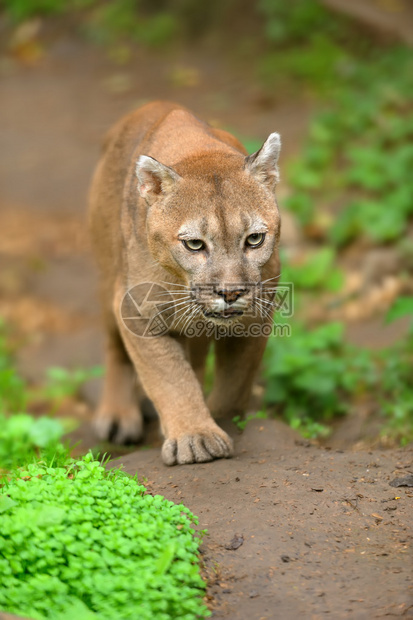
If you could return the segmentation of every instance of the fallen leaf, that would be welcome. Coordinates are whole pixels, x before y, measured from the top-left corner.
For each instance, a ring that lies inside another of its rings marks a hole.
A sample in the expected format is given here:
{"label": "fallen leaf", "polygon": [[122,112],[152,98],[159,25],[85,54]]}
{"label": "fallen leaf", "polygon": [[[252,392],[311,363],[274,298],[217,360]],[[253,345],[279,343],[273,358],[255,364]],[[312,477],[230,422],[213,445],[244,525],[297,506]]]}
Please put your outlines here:
{"label": "fallen leaf", "polygon": [[225,545],[225,549],[230,550],[236,550],[241,546],[242,546],[244,542],[244,538],[242,534],[240,535],[235,534],[231,542]]}
{"label": "fallen leaf", "polygon": [[400,487],[404,486],[409,487],[413,487],[413,474],[409,474],[403,477],[393,479],[389,484],[393,487]]}

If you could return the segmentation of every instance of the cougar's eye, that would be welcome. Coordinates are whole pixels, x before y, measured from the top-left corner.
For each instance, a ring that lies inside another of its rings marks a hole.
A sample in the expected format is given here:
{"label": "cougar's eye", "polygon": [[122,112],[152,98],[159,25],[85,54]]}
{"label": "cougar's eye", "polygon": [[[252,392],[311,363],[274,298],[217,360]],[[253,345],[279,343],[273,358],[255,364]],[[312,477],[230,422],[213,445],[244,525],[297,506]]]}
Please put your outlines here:
{"label": "cougar's eye", "polygon": [[194,239],[190,240],[183,240],[183,245],[184,243],[185,248],[191,251],[200,251],[204,249],[205,249],[205,244],[202,240],[198,239]]}
{"label": "cougar's eye", "polygon": [[246,246],[253,248],[256,248],[262,245],[264,241],[265,237],[265,233],[254,233],[249,235],[246,239]]}

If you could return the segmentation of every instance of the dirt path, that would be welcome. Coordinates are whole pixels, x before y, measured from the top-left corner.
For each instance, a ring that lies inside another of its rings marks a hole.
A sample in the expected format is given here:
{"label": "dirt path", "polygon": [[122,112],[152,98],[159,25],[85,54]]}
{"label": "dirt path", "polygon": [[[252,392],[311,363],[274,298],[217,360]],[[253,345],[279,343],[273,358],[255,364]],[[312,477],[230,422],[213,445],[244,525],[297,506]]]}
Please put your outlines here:
{"label": "dirt path", "polygon": [[236,438],[235,459],[169,469],[161,464],[159,449],[140,451],[120,459],[126,472],[147,478],[150,492],[184,504],[199,516],[200,527],[209,529],[203,547],[203,556],[209,581],[208,600],[215,618],[238,620],[295,620],[299,618],[315,620],[323,617],[369,619],[389,616],[413,617],[412,557],[413,489],[407,487],[393,488],[389,482],[413,472],[413,450],[347,452],[326,450],[306,444],[282,423],[266,419],[249,422],[244,433]]}

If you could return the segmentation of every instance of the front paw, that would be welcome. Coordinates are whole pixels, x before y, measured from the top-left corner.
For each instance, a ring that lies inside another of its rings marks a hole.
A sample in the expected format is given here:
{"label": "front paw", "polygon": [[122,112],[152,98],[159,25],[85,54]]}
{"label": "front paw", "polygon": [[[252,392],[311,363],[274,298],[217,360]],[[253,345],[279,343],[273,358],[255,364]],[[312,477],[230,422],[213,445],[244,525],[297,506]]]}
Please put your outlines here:
{"label": "front paw", "polygon": [[218,427],[203,430],[189,434],[185,434],[181,435],[176,438],[169,438],[165,440],[162,449],[162,458],[164,463],[169,466],[180,464],[200,463],[210,461],[221,458],[230,458],[233,454],[233,443],[230,437]]}
{"label": "front paw", "polygon": [[134,408],[130,410],[119,412],[102,410],[97,413],[93,423],[94,428],[99,439],[113,443],[126,445],[131,444],[138,443],[142,436],[143,430],[143,423],[142,416],[139,410]]}

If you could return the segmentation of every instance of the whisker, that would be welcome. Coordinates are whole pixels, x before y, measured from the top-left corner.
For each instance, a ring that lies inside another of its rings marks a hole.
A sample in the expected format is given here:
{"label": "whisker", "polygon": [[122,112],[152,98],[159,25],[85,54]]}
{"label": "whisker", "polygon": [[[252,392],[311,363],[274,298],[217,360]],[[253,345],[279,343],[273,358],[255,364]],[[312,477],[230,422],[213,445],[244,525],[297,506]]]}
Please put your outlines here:
{"label": "whisker", "polygon": [[192,310],[186,320],[180,332],[180,334],[184,333],[191,320],[193,319],[196,314],[198,309],[195,303],[192,309]]}
{"label": "whisker", "polygon": [[174,321],[174,325],[178,326],[180,323],[192,308],[193,302],[188,302],[188,304],[186,307],[182,308],[177,312],[182,314],[179,317],[175,317]]}
{"label": "whisker", "polygon": [[[265,303],[277,309],[282,308],[283,304],[276,303],[275,301],[269,301],[262,298],[259,298],[260,302]],[[258,299],[257,297],[256,299]]]}
{"label": "whisker", "polygon": [[171,296],[175,297],[176,296],[180,297],[185,296],[189,298],[190,298],[190,295],[185,291],[179,292],[181,291],[163,291],[165,292],[160,292],[155,295],[158,297],[167,296]]}
{"label": "whisker", "polygon": [[281,276],[281,272],[280,274],[271,278],[269,278],[265,280],[260,282],[260,284],[266,284],[264,283],[269,282],[273,280],[277,279]]}
{"label": "whisker", "polygon": [[262,305],[261,305],[259,300],[257,299],[255,300],[256,304],[257,309],[258,308],[260,316],[262,316]]}
{"label": "whisker", "polygon": [[[169,304],[166,308],[164,308],[158,312],[157,313],[153,318],[152,320],[154,320],[159,317],[166,312],[170,310],[173,310],[172,317],[176,317],[175,316],[177,312],[176,307],[179,306],[190,303],[190,302],[186,301],[181,302],[175,306],[173,304]],[[181,309],[184,311],[185,307]]]}
{"label": "whisker", "polygon": [[192,289],[186,285],[174,283],[166,281],[162,281],[162,284],[166,284],[172,286],[178,287],[182,289],[188,290]]}
{"label": "whisker", "polygon": [[265,308],[261,309],[263,310],[263,317],[268,319],[272,319],[272,316],[270,311]]}
{"label": "whisker", "polygon": [[181,301],[177,304],[170,303],[168,306],[157,313],[154,318],[158,317],[164,313],[165,312],[172,309],[174,310],[173,315],[177,314],[176,313],[176,308],[180,307],[178,306],[186,305],[191,302],[186,300],[182,301]]}
{"label": "whisker", "polygon": [[259,310],[260,308],[261,317],[267,318],[271,318],[271,314],[270,310],[263,306],[259,300],[256,300],[258,304]]}
{"label": "whisker", "polygon": [[272,306],[276,305],[276,304],[275,300],[268,300],[262,297],[255,297],[255,299],[260,300],[258,301],[263,302],[267,304]]}
{"label": "whisker", "polygon": [[193,310],[192,306],[189,308],[184,312],[183,312],[176,323],[174,323],[174,327],[177,331],[179,329],[181,335],[183,330],[186,325],[187,320],[191,319],[193,314]]}
{"label": "whisker", "polygon": [[263,298],[255,298],[258,299],[261,303],[265,303],[269,305],[275,309],[279,309],[283,307],[283,304],[276,303],[274,299],[274,301],[270,301]]}

